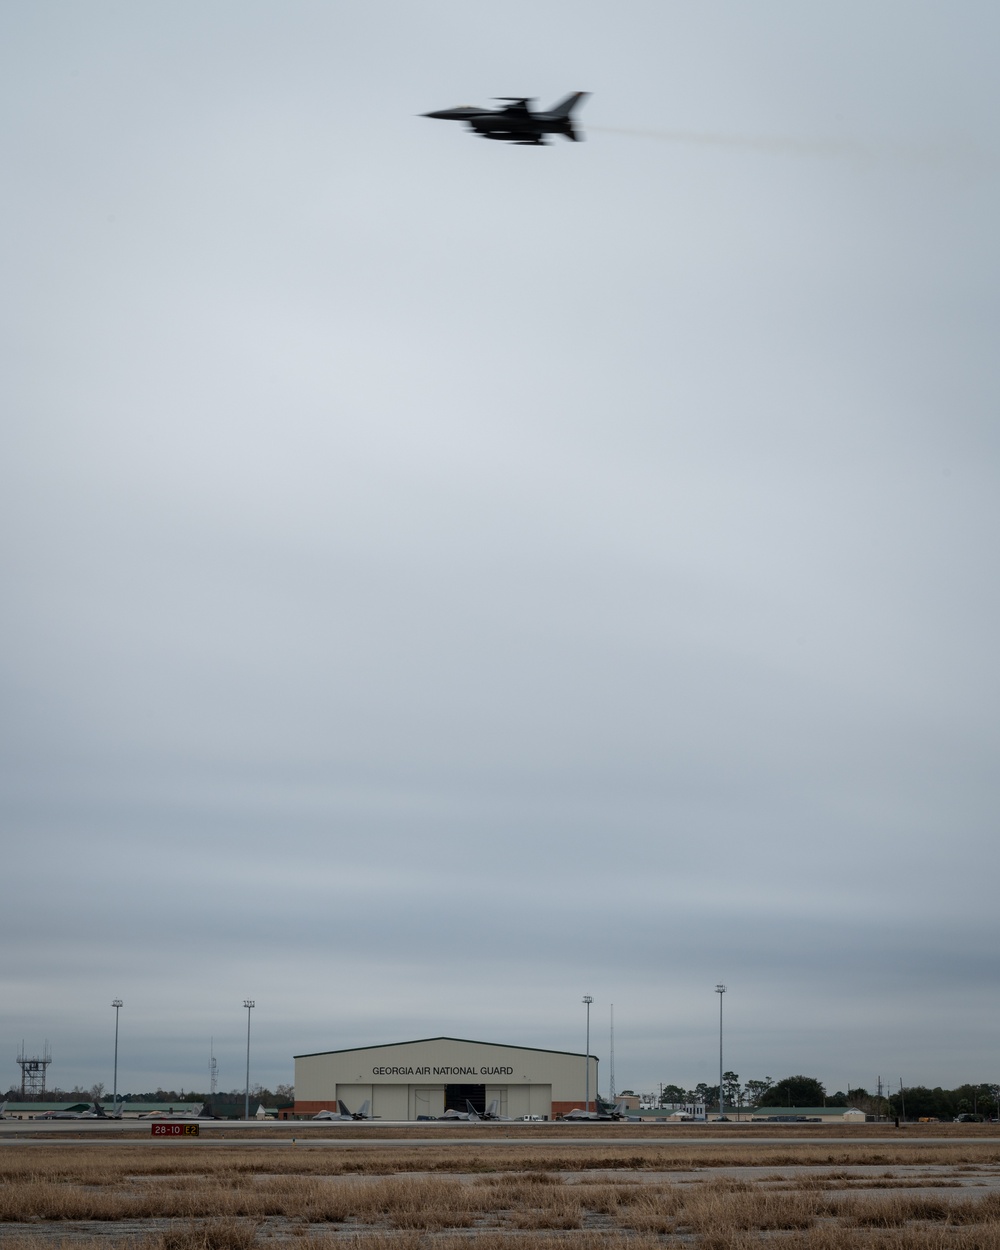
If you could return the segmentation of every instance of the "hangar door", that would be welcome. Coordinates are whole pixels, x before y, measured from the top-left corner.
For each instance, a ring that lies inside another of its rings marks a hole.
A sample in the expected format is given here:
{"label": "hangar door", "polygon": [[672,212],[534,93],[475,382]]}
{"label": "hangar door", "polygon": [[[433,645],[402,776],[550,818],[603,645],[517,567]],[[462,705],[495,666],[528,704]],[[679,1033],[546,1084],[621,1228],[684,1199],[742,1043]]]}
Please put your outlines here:
{"label": "hangar door", "polygon": [[437,1117],[443,1114],[444,1109],[444,1089],[440,1087],[414,1087],[414,1114],[417,1118],[424,1117]]}
{"label": "hangar door", "polygon": [[355,1084],[337,1083],[337,1099],[343,1100],[351,1113],[355,1113],[359,1111],[366,1100],[371,1103],[373,1096],[373,1086],[369,1084]]}
{"label": "hangar door", "polygon": [[486,1106],[485,1096],[486,1090],[485,1084],[450,1084],[445,1086],[445,1109],[464,1112],[468,1110],[467,1104],[471,1104],[474,1110],[481,1115],[485,1114]]}

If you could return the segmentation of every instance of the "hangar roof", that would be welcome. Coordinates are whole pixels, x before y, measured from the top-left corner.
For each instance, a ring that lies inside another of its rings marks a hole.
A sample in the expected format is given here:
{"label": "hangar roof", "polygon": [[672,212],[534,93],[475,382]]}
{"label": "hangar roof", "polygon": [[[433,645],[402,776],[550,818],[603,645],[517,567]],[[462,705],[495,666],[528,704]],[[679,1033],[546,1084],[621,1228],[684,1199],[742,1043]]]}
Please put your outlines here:
{"label": "hangar roof", "polygon": [[[374,1043],[370,1045],[303,1054],[293,1056],[295,1059],[335,1054],[346,1054],[355,1051],[367,1051],[379,1049],[387,1049],[394,1046],[405,1046],[446,1041],[459,1042],[463,1044],[520,1050],[535,1051],[541,1053],[570,1055],[580,1058],[586,1058],[584,1052],[575,1052],[545,1048],[442,1036],[392,1043]],[[597,1056],[591,1051],[590,1059],[597,1060]]]}

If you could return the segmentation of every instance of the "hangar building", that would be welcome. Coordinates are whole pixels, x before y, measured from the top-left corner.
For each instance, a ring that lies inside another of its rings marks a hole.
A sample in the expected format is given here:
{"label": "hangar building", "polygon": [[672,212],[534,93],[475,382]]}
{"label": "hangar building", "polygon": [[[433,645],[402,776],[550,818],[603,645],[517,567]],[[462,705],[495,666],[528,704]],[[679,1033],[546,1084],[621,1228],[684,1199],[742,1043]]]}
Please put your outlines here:
{"label": "hangar building", "polygon": [[[442,1115],[448,1108],[465,1112],[467,1099],[481,1114],[494,1099],[499,1103],[499,1114],[515,1118],[533,1114],[550,1118],[585,1105],[587,1062],[585,1054],[443,1037],[295,1056],[295,1114],[312,1115],[324,1109],[335,1110],[339,1098],[354,1113],[369,1099],[373,1116],[389,1120],[411,1120]],[[593,1109],[598,1087],[598,1058],[590,1055],[589,1087]]]}

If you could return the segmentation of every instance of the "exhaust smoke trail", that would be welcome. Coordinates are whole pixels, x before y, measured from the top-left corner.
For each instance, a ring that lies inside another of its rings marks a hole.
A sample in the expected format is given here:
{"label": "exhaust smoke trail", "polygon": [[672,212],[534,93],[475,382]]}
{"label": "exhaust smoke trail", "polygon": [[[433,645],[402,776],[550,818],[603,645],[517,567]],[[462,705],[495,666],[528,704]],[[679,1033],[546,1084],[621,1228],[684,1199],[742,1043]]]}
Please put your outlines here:
{"label": "exhaust smoke trail", "polygon": [[874,155],[872,149],[858,142],[849,140],[813,140],[788,137],[759,137],[673,130],[649,130],[619,127],[591,126],[589,131],[674,143],[716,147],[737,150],[755,150],[764,152],[827,156],[855,156]]}
{"label": "exhaust smoke trail", "polygon": [[742,151],[756,151],[762,153],[877,161],[889,159],[926,165],[958,161],[996,168],[1000,163],[999,155],[969,145],[941,143],[924,147],[846,139],[814,139],[776,136],[770,137],[675,130],[656,130],[590,125],[588,131],[670,143]]}

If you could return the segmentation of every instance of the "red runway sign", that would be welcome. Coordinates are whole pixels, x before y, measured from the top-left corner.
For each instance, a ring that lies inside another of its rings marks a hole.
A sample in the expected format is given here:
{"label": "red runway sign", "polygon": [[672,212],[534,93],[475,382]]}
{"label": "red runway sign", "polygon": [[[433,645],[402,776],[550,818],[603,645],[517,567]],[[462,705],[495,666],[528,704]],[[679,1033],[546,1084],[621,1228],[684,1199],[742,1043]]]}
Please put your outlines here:
{"label": "red runway sign", "polygon": [[180,1137],[199,1136],[200,1126],[197,1122],[181,1123],[157,1122],[151,1125],[151,1136]]}

